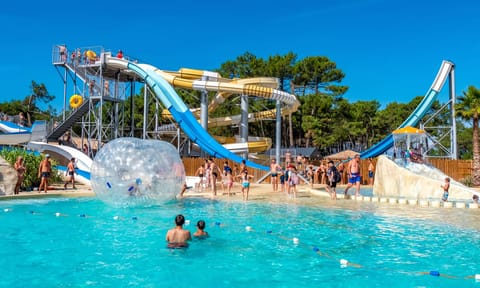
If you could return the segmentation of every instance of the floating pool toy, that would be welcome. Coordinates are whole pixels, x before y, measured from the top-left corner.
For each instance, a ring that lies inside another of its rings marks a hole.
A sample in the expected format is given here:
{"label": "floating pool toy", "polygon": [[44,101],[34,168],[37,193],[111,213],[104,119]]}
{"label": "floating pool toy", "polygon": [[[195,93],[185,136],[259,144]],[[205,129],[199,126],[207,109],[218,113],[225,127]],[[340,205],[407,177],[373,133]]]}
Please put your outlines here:
{"label": "floating pool toy", "polygon": [[79,95],[75,94],[76,95],[71,96],[69,103],[72,109],[76,109],[77,108],[83,104],[83,97]]}

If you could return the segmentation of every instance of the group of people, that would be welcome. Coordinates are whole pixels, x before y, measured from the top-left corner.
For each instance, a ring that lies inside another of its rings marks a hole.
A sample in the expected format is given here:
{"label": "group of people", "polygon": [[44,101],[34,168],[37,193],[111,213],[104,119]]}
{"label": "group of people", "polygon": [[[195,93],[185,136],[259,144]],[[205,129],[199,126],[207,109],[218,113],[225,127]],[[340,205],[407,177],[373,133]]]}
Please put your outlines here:
{"label": "group of people", "polygon": [[[52,170],[51,169],[50,155],[46,154],[44,159],[40,162],[38,173],[38,178],[40,178],[40,185],[38,189],[39,194],[43,186],[44,190],[44,193],[47,193],[48,185],[48,179]],[[14,190],[14,195],[18,195],[21,189],[22,184],[24,180],[27,169],[24,160],[23,156],[18,156],[14,164],[14,168],[16,172],[17,176],[17,181]]]}
{"label": "group of people", "polygon": [[[306,162],[304,158],[298,158],[297,165],[304,165],[303,175],[306,175],[312,187],[315,182],[326,185],[326,189],[331,195],[332,199],[336,199],[336,185],[342,181],[344,171],[345,169],[348,181],[344,193],[346,196],[351,187],[356,186],[355,196],[359,195],[361,179],[360,155],[356,154],[354,158],[347,162],[346,168],[344,162],[339,162],[337,167],[331,159],[325,164],[323,161],[316,170],[313,165]],[[270,170],[271,183],[274,192],[278,192],[280,187],[281,192],[287,191],[287,194],[293,193],[296,197],[296,187],[299,183],[299,173],[296,166],[291,163],[291,157],[288,150],[285,155],[286,163],[286,169],[282,168],[275,159],[271,159]],[[368,159],[368,174],[369,184],[373,185],[375,167],[372,159]]]}
{"label": "group of people", "polygon": [[[48,189],[49,181],[52,171],[52,165],[49,154],[45,154],[45,158],[40,162],[38,170],[38,177],[40,180],[40,184],[38,188],[38,193],[42,192],[47,193]],[[14,168],[16,172],[17,176],[17,180],[14,191],[14,194],[19,194],[21,187],[25,177],[27,170],[22,156],[18,156],[16,161],[14,164]],[[74,189],[76,189],[75,184],[75,175],[76,173],[75,158],[72,157],[67,165],[66,174],[67,178],[64,184],[64,189],[67,189],[67,185],[71,183]]]}
{"label": "group of people", "polygon": [[243,160],[239,169],[236,164],[233,169],[230,167],[228,161],[225,161],[221,170],[212,158],[210,158],[205,160],[204,164],[199,166],[194,175],[200,178],[195,187],[200,190],[211,190],[213,196],[217,196],[217,181],[220,180],[223,194],[226,194],[230,196],[236,194],[231,191],[235,182],[239,181],[241,185],[241,192],[244,200],[248,200],[250,185],[250,179],[255,178],[247,172],[248,171],[245,160]]}
{"label": "group of people", "polygon": [[[70,52],[68,50],[66,45],[57,45],[58,53],[59,57],[59,61],[67,63],[66,62],[69,60],[69,63],[73,65],[92,64],[94,64],[96,60],[98,60],[98,56],[93,58],[87,53],[92,50],[85,49],[82,54],[82,49],[78,48],[74,49]],[[120,59],[124,59],[124,55],[122,50],[118,50],[117,54],[114,56]],[[70,58],[68,60],[68,55]]]}
{"label": "group of people", "polygon": [[[181,213],[175,217],[175,227],[169,230],[166,235],[167,247],[174,249],[180,248],[184,248],[188,247],[188,243],[192,238],[190,231],[183,228],[183,226],[185,223],[185,218]],[[209,237],[209,233],[205,231],[206,224],[204,220],[199,220],[197,223],[197,231],[193,235],[194,237],[199,238],[205,238]]]}
{"label": "group of people", "polygon": [[0,121],[7,121],[12,122],[18,125],[19,126],[25,127],[29,127],[29,123],[27,118],[25,117],[25,113],[23,112],[19,112],[18,115],[12,116],[2,112],[0,112]]}

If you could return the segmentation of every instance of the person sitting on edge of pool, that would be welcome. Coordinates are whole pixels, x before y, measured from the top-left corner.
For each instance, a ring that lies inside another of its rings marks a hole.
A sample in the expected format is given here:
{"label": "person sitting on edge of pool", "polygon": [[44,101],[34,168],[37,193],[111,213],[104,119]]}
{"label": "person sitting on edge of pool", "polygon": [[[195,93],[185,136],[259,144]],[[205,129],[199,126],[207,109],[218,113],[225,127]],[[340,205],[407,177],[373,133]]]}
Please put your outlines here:
{"label": "person sitting on edge of pool", "polygon": [[201,238],[205,238],[209,237],[209,236],[208,232],[204,231],[206,224],[204,220],[199,220],[197,223],[197,230],[193,235],[194,237]]}
{"label": "person sitting on edge of pool", "polygon": [[180,214],[175,217],[175,221],[176,227],[169,230],[166,235],[166,240],[168,243],[167,247],[170,248],[184,248],[188,247],[188,245],[187,241],[191,240],[191,236],[190,231],[183,229],[183,226],[185,222],[185,219],[183,215]]}

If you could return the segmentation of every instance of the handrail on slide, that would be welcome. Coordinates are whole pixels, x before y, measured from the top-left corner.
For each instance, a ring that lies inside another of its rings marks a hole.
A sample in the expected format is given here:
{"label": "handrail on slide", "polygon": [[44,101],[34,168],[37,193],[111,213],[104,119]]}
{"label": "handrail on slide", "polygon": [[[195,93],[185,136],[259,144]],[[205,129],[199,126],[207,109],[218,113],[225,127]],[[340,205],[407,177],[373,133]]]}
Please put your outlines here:
{"label": "handrail on slide", "polygon": [[[420,103],[416,108],[402,124],[398,128],[403,128],[407,126],[416,126],[418,123],[425,115],[430,109],[440,91],[445,83],[445,82],[451,71],[454,67],[454,63],[444,60],[441,65],[436,77],[431,86]],[[362,159],[375,157],[384,153],[393,146],[393,137],[391,133],[389,135],[373,146],[366,150],[361,153],[360,156]]]}

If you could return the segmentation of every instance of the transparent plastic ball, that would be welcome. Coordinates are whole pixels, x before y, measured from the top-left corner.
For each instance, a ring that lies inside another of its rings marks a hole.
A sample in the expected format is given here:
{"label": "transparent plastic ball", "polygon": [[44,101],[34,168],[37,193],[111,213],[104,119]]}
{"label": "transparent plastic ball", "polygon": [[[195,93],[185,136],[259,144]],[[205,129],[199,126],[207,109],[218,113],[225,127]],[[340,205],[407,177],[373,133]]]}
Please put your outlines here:
{"label": "transparent plastic ball", "polygon": [[91,182],[93,190],[99,199],[106,203],[116,207],[124,207],[147,206],[162,204],[176,197],[180,192],[185,181],[185,170],[176,148],[170,143],[158,140],[146,140],[135,138],[118,138],[107,143],[100,149],[96,155],[91,168]]}

